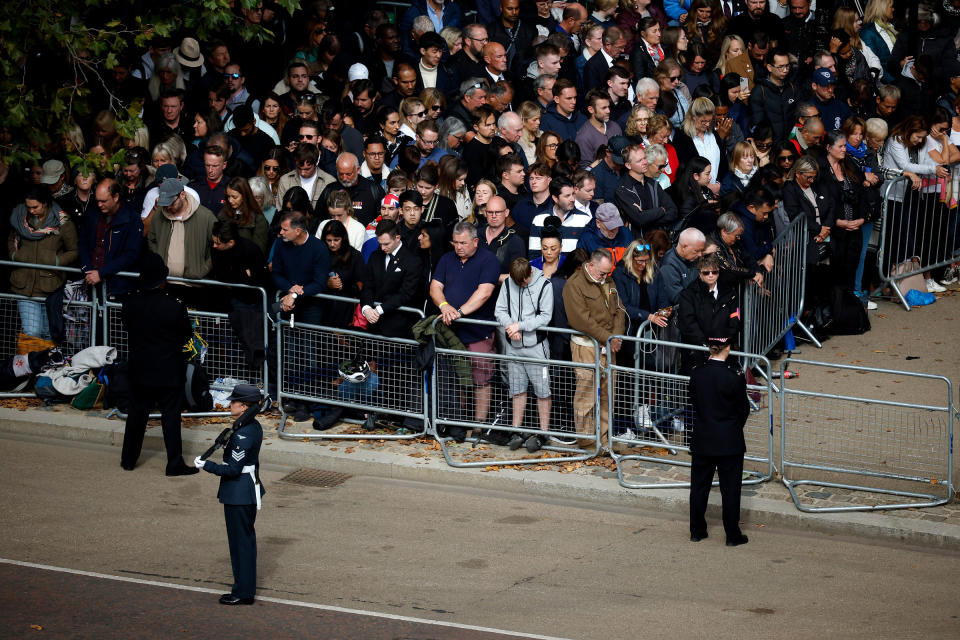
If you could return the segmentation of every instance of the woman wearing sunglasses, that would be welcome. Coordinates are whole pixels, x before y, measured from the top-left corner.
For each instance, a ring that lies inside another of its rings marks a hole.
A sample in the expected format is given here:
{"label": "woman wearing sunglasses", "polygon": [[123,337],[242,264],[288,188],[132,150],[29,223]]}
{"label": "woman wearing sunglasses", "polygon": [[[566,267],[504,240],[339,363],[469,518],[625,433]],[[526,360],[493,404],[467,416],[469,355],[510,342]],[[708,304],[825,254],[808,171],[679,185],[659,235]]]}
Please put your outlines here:
{"label": "woman wearing sunglasses", "polygon": [[[721,264],[719,252],[703,255],[697,262],[699,277],[681,292],[678,304],[678,322],[682,343],[705,346],[710,337],[725,336],[738,336],[740,332],[739,305],[736,287],[720,280]],[[704,363],[708,356],[707,352],[683,350],[681,354],[681,373],[688,374],[697,366]]]}
{"label": "woman wearing sunglasses", "polygon": [[274,196],[276,196],[278,189],[279,178],[288,171],[286,164],[286,159],[287,155],[284,148],[280,146],[275,146],[269,150],[260,165],[257,175],[261,177],[265,178]]}

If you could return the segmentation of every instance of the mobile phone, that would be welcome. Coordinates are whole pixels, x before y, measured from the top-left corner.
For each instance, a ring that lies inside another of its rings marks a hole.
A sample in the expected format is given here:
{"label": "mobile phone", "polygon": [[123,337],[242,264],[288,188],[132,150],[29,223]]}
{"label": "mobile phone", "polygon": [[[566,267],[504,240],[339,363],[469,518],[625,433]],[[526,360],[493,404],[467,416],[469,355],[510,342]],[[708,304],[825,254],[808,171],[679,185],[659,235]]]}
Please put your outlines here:
{"label": "mobile phone", "polygon": [[749,82],[747,78],[743,77],[741,77],[739,81],[739,83],[741,91],[749,91]]}

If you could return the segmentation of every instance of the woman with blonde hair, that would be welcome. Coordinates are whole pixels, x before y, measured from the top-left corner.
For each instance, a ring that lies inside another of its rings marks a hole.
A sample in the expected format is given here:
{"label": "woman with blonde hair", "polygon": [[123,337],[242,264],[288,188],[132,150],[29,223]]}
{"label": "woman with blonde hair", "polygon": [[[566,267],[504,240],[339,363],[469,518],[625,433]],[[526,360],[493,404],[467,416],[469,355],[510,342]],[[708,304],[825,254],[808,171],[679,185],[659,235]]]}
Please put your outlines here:
{"label": "woman with blonde hair", "polygon": [[582,24],[579,36],[583,45],[581,53],[575,58],[575,65],[578,77],[582,82],[584,68],[587,61],[600,51],[602,43],[603,27],[595,22],[589,19]]}
{"label": "woman with blonde hair", "polygon": [[171,135],[163,141],[154,146],[151,156],[152,164],[154,169],[158,169],[162,164],[173,164],[179,168],[186,159],[187,153],[186,147],[182,139],[176,135]]}
{"label": "woman with blonde hair", "polygon": [[848,7],[839,7],[835,11],[831,28],[841,30],[847,34],[850,39],[849,43],[851,47],[862,54],[869,68],[882,71],[882,64],[871,48],[864,43],[859,34],[863,24],[859,14],[856,10]]}
{"label": "woman with blonde hair", "polygon": [[462,49],[463,42],[462,31],[455,27],[446,26],[438,33],[446,42],[450,57],[454,55]]}
{"label": "woman with blonde hair", "polygon": [[741,194],[746,191],[747,186],[757,170],[756,153],[751,143],[747,141],[742,141],[735,144],[731,157],[730,165],[731,171],[726,174],[722,181],[719,195],[723,196],[728,193]]}
{"label": "woman with blonde hair", "polygon": [[517,113],[521,118],[523,127],[521,133],[518,143],[524,152],[528,164],[533,164],[537,158],[537,144],[540,136],[541,108],[535,103],[531,101],[525,101],[520,104]]}
{"label": "woman with blonde hair", "polygon": [[491,181],[487,179],[481,179],[477,184],[474,190],[473,208],[466,220],[472,224],[476,225],[485,220],[485,207],[490,198],[497,194],[497,186]]}
{"label": "woman with blonde hair", "polygon": [[673,142],[681,165],[699,156],[707,159],[711,167],[711,177],[708,187],[715,195],[719,194],[720,186],[719,181],[727,174],[728,166],[726,144],[714,127],[715,106],[709,99],[700,97],[694,100],[681,125],[675,130]]}
{"label": "woman with blonde hair", "polygon": [[882,74],[880,81],[884,84],[894,83],[895,79],[888,69],[888,63],[899,34],[892,24],[894,12],[894,0],[869,0],[864,11],[861,28],[858,35],[864,47],[869,49],[876,57],[879,63]]}
{"label": "woman with blonde hair", "polygon": [[[446,98],[442,92],[435,88],[426,88],[420,93],[420,98],[424,105],[425,109],[425,117],[435,121],[442,118],[445,113],[447,106],[447,102]],[[464,123],[466,126],[470,123]]]}
{"label": "woman with blonde hair", "polygon": [[410,97],[402,100],[398,109],[400,116],[400,132],[408,137],[413,141],[416,137],[416,126],[426,118],[426,108],[423,101],[418,97]]}
{"label": "woman with blonde hair", "polygon": [[640,144],[645,147],[646,143],[649,122],[652,115],[648,108],[641,105],[636,105],[632,109],[626,120],[624,131],[624,135],[630,139],[632,144]]}

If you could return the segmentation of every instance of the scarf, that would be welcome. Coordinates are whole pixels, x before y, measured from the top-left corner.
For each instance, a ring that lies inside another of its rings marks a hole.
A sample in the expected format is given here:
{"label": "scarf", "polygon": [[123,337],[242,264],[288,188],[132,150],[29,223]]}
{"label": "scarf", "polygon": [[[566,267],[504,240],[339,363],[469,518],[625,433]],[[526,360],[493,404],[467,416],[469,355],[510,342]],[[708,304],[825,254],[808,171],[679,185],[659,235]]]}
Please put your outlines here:
{"label": "scarf", "polygon": [[861,142],[860,147],[853,147],[847,141],[846,146],[847,155],[848,154],[858,159],[863,159],[865,155],[866,151],[866,147],[865,142]]}
{"label": "scarf", "polygon": [[658,43],[655,47],[651,45],[646,41],[641,38],[649,54],[654,62],[658,63],[664,59],[664,53],[662,48]]}
{"label": "scarf", "polygon": [[60,213],[59,209],[54,210],[54,205],[51,205],[41,227],[37,228],[32,227],[29,223],[31,217],[26,211],[26,206],[18,206],[14,211],[10,218],[11,224],[21,238],[25,240],[41,240],[49,235],[59,234],[60,226]]}
{"label": "scarf", "polygon": [[735,176],[739,179],[744,186],[746,186],[757,171],[757,166],[755,165],[752,169],[748,175],[744,173],[738,168],[734,167],[734,172]]}

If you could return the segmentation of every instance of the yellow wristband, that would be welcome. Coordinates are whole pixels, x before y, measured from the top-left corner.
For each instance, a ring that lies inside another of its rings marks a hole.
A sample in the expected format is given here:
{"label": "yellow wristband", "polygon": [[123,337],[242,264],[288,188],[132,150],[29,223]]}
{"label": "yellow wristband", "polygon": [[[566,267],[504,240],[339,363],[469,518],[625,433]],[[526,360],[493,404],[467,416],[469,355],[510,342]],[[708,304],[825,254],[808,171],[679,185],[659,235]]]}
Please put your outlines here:
{"label": "yellow wristband", "polygon": [[438,307],[438,308],[442,308],[445,305],[450,304],[446,301],[443,301]]}

